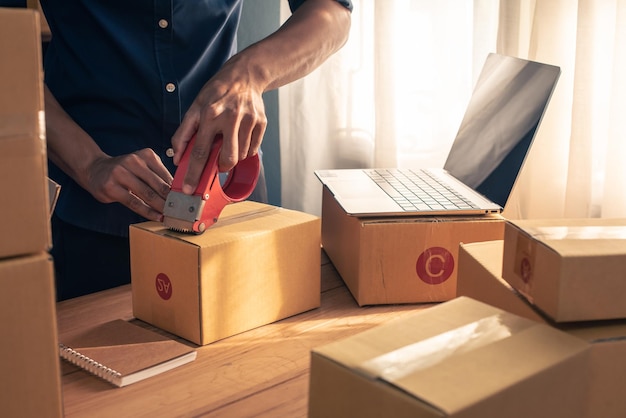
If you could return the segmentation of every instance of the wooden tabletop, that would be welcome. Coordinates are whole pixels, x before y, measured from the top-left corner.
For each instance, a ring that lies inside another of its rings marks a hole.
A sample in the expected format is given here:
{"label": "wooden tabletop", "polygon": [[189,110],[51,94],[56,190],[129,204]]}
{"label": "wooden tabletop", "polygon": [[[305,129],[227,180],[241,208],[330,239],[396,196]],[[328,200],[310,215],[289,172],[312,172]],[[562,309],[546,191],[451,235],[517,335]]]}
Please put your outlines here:
{"label": "wooden tabletop", "polygon": [[[119,389],[67,363],[62,361],[62,377],[64,408],[66,417],[245,417],[307,417],[310,349],[365,330],[390,319],[407,315],[432,305],[424,304],[359,307],[326,256],[322,252],[322,272],[321,307],[205,346],[198,347],[198,355],[195,361],[175,369]],[[60,341],[70,331],[118,318],[133,319],[130,284],[95,294],[61,302],[56,306]]]}

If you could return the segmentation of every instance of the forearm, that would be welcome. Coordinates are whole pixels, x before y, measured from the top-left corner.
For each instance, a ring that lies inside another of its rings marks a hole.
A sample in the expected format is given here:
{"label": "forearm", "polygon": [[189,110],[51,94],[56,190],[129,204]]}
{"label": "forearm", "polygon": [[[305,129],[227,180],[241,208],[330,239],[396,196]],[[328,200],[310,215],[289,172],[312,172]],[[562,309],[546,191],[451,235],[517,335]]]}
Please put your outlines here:
{"label": "forearm", "polygon": [[46,86],[45,93],[46,130],[48,158],[63,171],[84,187],[88,180],[87,175],[89,165],[97,158],[106,156],[97,145],[85,131],[77,125],[63,109]]}
{"label": "forearm", "polygon": [[252,45],[233,57],[227,65],[234,64],[248,69],[248,76],[252,78],[252,82],[264,91],[275,89],[305,76],[315,69],[344,45],[348,37],[351,20],[351,12],[334,0],[307,0],[294,13],[276,32],[258,43]]}
{"label": "forearm", "polygon": [[48,158],[73,179],[97,200],[102,203],[118,202],[147,219],[161,222],[165,199],[171,187],[172,176],[153,150],[146,148],[129,154],[118,156],[108,156],[96,143],[64,110],[46,86],[45,94],[46,128]]}
{"label": "forearm", "polygon": [[183,118],[181,125],[171,139],[175,153],[174,163],[178,165],[183,152],[193,135],[198,136],[191,154],[199,156],[191,161],[184,180],[183,191],[191,194],[196,188],[214,137],[219,133],[224,139],[220,153],[219,167],[223,172],[232,169],[238,161],[259,151],[267,123],[262,94],[267,91],[275,89],[305,76],[318,67],[346,43],[350,30],[351,12],[334,0],[306,0],[276,32],[233,56],[222,67],[203,87]]}

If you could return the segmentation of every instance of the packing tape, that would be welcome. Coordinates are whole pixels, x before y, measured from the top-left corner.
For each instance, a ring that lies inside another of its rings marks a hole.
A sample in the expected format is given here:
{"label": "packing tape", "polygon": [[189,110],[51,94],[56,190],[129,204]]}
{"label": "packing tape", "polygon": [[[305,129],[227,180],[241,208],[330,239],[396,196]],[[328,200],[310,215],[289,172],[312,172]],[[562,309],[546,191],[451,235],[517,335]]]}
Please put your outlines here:
{"label": "packing tape", "polygon": [[0,114],[0,140],[28,136],[28,137],[35,136],[45,142],[46,138],[45,121],[45,114],[43,110],[36,113],[21,113],[17,114],[3,113]]}
{"label": "packing tape", "polygon": [[393,382],[419,371],[432,367],[453,356],[469,352],[509,337],[531,326],[531,321],[510,314],[496,314],[418,342],[404,346],[361,363],[356,369],[371,378],[379,378],[389,382]]}
{"label": "packing tape", "polygon": [[626,225],[622,226],[590,226],[557,226],[535,227],[524,228],[524,230],[534,238],[542,240],[559,240],[574,239],[581,240],[604,239],[626,239]]}

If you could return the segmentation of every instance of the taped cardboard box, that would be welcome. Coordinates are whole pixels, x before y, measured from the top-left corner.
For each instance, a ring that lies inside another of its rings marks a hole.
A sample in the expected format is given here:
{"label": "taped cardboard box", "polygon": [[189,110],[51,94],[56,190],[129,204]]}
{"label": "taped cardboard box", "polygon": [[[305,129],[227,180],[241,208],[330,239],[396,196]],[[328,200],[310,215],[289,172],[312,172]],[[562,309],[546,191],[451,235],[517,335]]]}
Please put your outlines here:
{"label": "taped cardboard box", "polygon": [[0,226],[3,236],[0,242],[0,258],[48,251],[51,246],[51,234],[49,222],[49,191],[47,181],[47,156],[46,152],[40,29],[39,14],[36,10],[17,8],[0,8],[0,56],[5,57],[0,66],[0,140],[0,188],[2,192]]}
{"label": "taped cardboard box", "polygon": [[222,213],[218,222],[200,235],[191,235],[168,230],[161,223],[147,222],[130,226],[130,233],[133,312],[136,317],[197,344],[204,345],[320,306],[321,257],[320,234],[320,219],[313,215],[259,203],[246,201],[228,205]]}
{"label": "taped cardboard box", "polygon": [[626,292],[626,281],[622,279],[626,260],[626,219],[557,219],[553,220],[529,220],[507,221],[505,229],[502,277],[537,307],[557,322],[580,321],[626,318],[626,305],[623,301],[623,296]]}
{"label": "taped cardboard box", "polygon": [[475,299],[520,316],[544,323],[582,339],[591,344],[589,378],[589,391],[585,407],[585,417],[622,418],[626,409],[626,364],[623,360],[626,356],[626,320],[616,320],[566,323],[556,323],[531,304],[501,277],[503,258],[503,241],[493,241],[459,245],[459,260],[458,295]]}
{"label": "taped cardboard box", "polygon": [[438,417],[524,418],[533,417],[582,417],[587,378],[588,346],[585,342],[546,325],[517,316],[469,298],[461,297],[418,312],[411,317],[395,320],[342,340],[312,350],[309,401],[309,418],[358,417],[367,418]]}
{"label": "taped cardboard box", "polygon": [[499,308],[511,313],[536,321],[544,323],[550,322],[549,318],[526,300],[526,298],[502,279],[503,251],[504,244],[503,240],[495,240],[475,243],[461,243],[459,250],[459,274],[457,280],[457,295],[469,297]]}
{"label": "taped cardboard box", "polygon": [[328,189],[324,186],[322,201],[322,243],[324,249],[359,305],[395,304],[408,303],[440,302],[452,299],[456,296],[457,259],[459,242],[470,242],[503,239],[504,219],[499,215],[472,217],[397,217],[361,218],[348,215],[337,202]]}
{"label": "taped cardboard box", "polygon": [[52,260],[47,252],[38,254],[4,259],[0,261],[0,285],[2,289],[0,293],[0,333],[2,340],[0,347],[0,417],[63,417],[63,411],[57,331],[55,295]]}

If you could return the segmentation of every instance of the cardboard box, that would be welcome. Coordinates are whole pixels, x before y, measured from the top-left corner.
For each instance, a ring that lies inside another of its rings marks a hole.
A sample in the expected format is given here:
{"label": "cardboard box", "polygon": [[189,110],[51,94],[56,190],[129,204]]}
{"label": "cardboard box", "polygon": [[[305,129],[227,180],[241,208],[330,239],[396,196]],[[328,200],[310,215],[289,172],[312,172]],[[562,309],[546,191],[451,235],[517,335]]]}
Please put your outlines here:
{"label": "cardboard box", "polygon": [[312,350],[309,401],[309,417],[331,418],[336,417],[457,417],[503,418],[554,417],[582,417],[587,380],[588,345],[583,341],[547,326],[506,312],[469,298],[461,297],[418,312],[412,316],[389,322],[353,336]]}
{"label": "cardboard box", "polygon": [[589,371],[589,391],[586,402],[585,413],[585,418],[623,418],[626,410],[626,361],[626,321],[620,320],[618,321],[601,321],[577,323],[560,324],[557,328],[571,335],[586,341],[591,345]]}
{"label": "cardboard box", "polygon": [[2,193],[0,228],[4,237],[0,241],[0,258],[36,253],[49,250],[51,246],[51,234],[49,222],[49,192],[47,180],[47,156],[46,152],[40,27],[38,11],[19,8],[0,8],[0,56],[5,57],[0,66],[0,157],[0,189]]}
{"label": "cardboard box", "polygon": [[478,300],[509,312],[547,324],[584,340],[591,344],[589,377],[589,392],[585,409],[587,418],[622,418],[626,409],[626,364],[623,360],[626,356],[626,320],[597,321],[573,323],[556,323],[541,313],[501,277],[503,254],[503,240],[460,245],[459,255],[458,294]]}
{"label": "cardboard box", "polygon": [[547,316],[528,302],[526,298],[509,285],[502,277],[503,254],[504,240],[491,241],[472,243],[461,243],[459,250],[459,273],[457,279],[457,295],[469,297],[475,299],[517,315],[536,321],[546,323],[551,322]]}
{"label": "cardboard box", "polygon": [[40,13],[41,29],[41,37],[43,42],[49,42],[51,39],[51,32],[49,26],[45,17],[42,10],[39,0],[26,0],[26,7],[36,10]]}
{"label": "cardboard box", "polygon": [[502,277],[537,307],[557,322],[596,320],[626,318],[626,304],[623,297],[626,292],[626,281],[622,279],[626,260],[626,219],[559,219],[553,220],[531,220],[507,221],[505,229]]}
{"label": "cardboard box", "polygon": [[57,203],[60,192],[61,186],[50,178],[48,178],[48,194],[49,200],[48,204],[49,210],[49,217],[51,218]]}
{"label": "cardboard box", "polygon": [[504,221],[500,214],[480,217],[399,217],[363,218],[349,216],[336,201],[328,189],[324,186],[322,202],[322,243],[324,249],[359,305],[394,304],[448,301],[456,296],[457,257],[459,243],[503,239]]}
{"label": "cardboard box", "polygon": [[320,219],[312,215],[254,202],[245,201],[228,205],[222,213],[218,222],[201,235],[190,235],[168,230],[162,224],[149,222],[130,226],[130,233],[133,311],[136,317],[195,343],[202,345],[321,306],[321,264]]}
{"label": "cardboard box", "polygon": [[47,252],[34,255],[11,258],[0,261],[0,285],[2,289],[0,293],[0,333],[2,340],[0,348],[0,417],[63,417],[63,411],[57,331],[55,293],[52,262]]}

